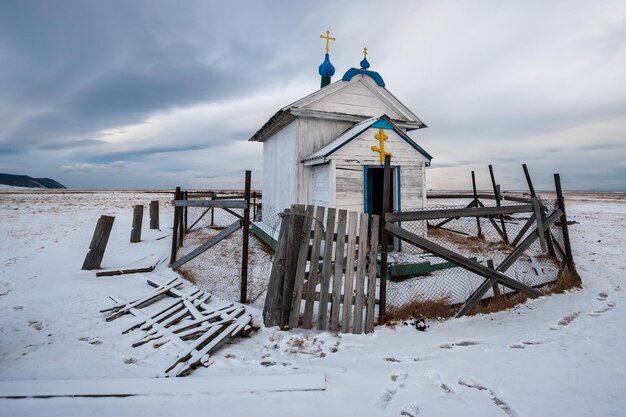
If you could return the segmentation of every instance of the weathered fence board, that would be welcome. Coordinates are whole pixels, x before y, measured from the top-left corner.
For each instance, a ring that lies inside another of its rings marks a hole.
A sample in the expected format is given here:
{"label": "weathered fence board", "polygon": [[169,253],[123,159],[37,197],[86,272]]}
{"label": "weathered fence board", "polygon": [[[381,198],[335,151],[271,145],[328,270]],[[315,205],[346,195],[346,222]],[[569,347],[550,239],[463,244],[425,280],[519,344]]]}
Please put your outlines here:
{"label": "weathered fence board", "polygon": [[314,220],[314,229],[315,231],[312,246],[308,280],[304,315],[303,324],[303,328],[308,329],[312,328],[312,322],[316,288],[319,281],[319,259],[321,243],[323,237],[322,224],[324,217],[325,207],[317,206],[316,213]]}
{"label": "weathered fence board", "polygon": [[82,270],[91,270],[100,268],[106,247],[108,242],[115,217],[102,215],[99,219],[95,228],[90,245],[82,266]]}
{"label": "weathered fence board", "polygon": [[149,206],[150,224],[150,229],[160,229],[160,228],[159,221],[160,223],[159,214],[159,201],[151,201]]}
{"label": "weathered fence board", "polygon": [[133,217],[132,228],[130,238],[130,243],[136,243],[141,241],[142,223],[144,207],[143,205],[135,205],[133,211]]}

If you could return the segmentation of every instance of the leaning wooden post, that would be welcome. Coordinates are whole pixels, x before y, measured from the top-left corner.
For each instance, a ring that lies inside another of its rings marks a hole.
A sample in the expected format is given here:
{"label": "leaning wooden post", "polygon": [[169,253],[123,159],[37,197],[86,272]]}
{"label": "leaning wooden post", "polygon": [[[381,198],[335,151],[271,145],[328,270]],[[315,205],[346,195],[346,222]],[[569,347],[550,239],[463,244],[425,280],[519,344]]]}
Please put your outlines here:
{"label": "leaning wooden post", "polygon": [[89,246],[89,250],[85,258],[82,266],[82,270],[86,270],[99,269],[101,264],[111,231],[115,217],[102,215],[98,220],[91,242]]}
{"label": "leaning wooden post", "polygon": [[[539,203],[539,199],[537,196],[526,164],[523,164],[522,166],[527,183],[530,193],[532,198],[536,198]],[[553,246],[551,236],[548,228],[544,233],[544,239],[547,245],[548,253],[553,257],[557,257]],[[540,206],[539,214],[540,214],[542,222],[545,221],[546,217],[545,209]]]}
{"label": "leaning wooden post", "polygon": [[[492,165],[489,165],[489,170],[495,197],[497,207],[501,206],[500,192],[499,188],[496,184],[495,178]],[[506,243],[509,243],[508,235],[507,234],[503,215],[499,215],[502,228],[503,236]]]}
{"label": "leaning wooden post", "polygon": [[[215,208],[213,207],[211,207],[211,226],[214,226],[214,212]],[[215,198],[215,193],[213,192],[211,192],[211,200],[214,200]]]}
{"label": "leaning wooden post", "polygon": [[249,236],[250,214],[250,200],[251,178],[251,171],[247,170],[245,172],[245,201],[246,203],[243,214],[243,234],[242,257],[241,284],[240,302],[245,304],[247,301],[248,264],[249,248]]}
{"label": "leaning wooden post", "polygon": [[[474,205],[475,207],[479,207],[478,202],[479,202],[478,197],[476,183],[475,176],[475,172],[471,170],[472,183],[474,199]],[[478,215],[476,218],[478,234],[479,237],[482,236],[482,232],[481,227],[480,218]]]}
{"label": "leaning wooden post", "polygon": [[149,206],[150,216],[150,229],[160,229],[159,222],[159,201],[151,201]]}
{"label": "leaning wooden post", "polygon": [[143,205],[134,205],[133,215],[132,230],[131,229],[130,242],[133,243],[141,242],[142,223],[144,207]]}
{"label": "leaning wooden post", "polygon": [[389,211],[389,203],[391,188],[391,179],[390,156],[386,154],[384,161],[383,199],[382,208],[382,212],[380,217],[381,243],[380,295],[379,308],[379,324],[385,324],[386,320],[386,286],[388,267],[387,263],[388,255],[388,235],[385,230],[386,213]]}
{"label": "leaning wooden post", "polygon": [[571,273],[575,273],[577,277],[579,282],[581,282],[581,278],[576,272],[575,266],[572,253],[567,222],[566,212],[565,207],[564,198],[562,193],[560,177],[559,173],[555,173],[554,176],[555,185],[557,196],[557,200],[559,208],[563,213],[560,219],[564,243],[565,255],[565,260],[568,268]]}
{"label": "leaning wooden post", "polygon": [[[174,207],[173,231],[172,232],[172,244],[171,251],[170,264],[172,264],[176,261],[176,257],[178,245],[178,235],[177,237],[179,223],[180,223],[178,218],[179,212],[178,207]],[[180,187],[176,187],[176,190],[174,196],[174,200],[178,200],[180,197]]]}

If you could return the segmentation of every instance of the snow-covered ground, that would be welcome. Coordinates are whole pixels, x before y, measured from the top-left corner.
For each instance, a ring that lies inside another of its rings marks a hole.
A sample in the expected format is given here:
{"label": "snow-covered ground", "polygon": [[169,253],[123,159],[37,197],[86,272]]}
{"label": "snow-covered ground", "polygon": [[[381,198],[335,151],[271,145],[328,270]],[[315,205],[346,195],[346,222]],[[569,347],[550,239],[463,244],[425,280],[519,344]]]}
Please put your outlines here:
{"label": "snow-covered ground", "polygon": [[[570,227],[576,263],[584,284],[584,290],[533,300],[510,311],[433,323],[426,333],[410,327],[378,328],[373,335],[336,335],[314,331],[282,332],[268,328],[219,351],[210,367],[197,369],[187,380],[207,383],[204,377],[277,375],[316,374],[326,377],[325,391],[235,393],[225,388],[223,392],[199,392],[158,394],[119,398],[0,399],[0,415],[95,416],[214,416],[419,416],[624,416],[626,408],[626,320],[625,307],[626,194],[567,194],[569,219],[580,223]],[[111,305],[110,294],[130,299],[147,293],[146,274],[96,278],[94,272],[80,270],[97,219],[102,213],[116,217],[103,268],[142,267],[169,253],[170,238],[156,240],[171,233],[171,195],[135,192],[50,192],[2,190],[0,194],[0,385],[17,380],[59,380],[134,379],[159,377],[178,351],[168,344],[156,348],[148,344],[135,349],[130,346],[139,334],[121,334],[133,319],[127,316],[108,323],[100,309]],[[132,205],[161,200],[161,231],[151,231],[145,218],[141,243],[129,244]],[[163,281],[176,275],[161,264],[150,276]]]}

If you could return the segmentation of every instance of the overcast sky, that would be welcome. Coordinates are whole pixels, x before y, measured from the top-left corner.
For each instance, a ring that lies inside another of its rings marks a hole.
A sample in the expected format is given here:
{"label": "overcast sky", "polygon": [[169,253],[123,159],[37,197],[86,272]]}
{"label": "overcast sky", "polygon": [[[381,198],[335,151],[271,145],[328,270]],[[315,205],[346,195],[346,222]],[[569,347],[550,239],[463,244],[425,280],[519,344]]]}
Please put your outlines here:
{"label": "overcast sky", "polygon": [[361,49],[367,45],[371,68],[382,75],[388,88],[430,127],[411,134],[434,158],[426,176],[429,189],[469,188],[471,170],[476,170],[480,187],[489,186],[487,165],[492,163],[503,189],[524,189],[522,162],[528,164],[538,189],[552,188],[552,173],[560,172],[566,189],[626,191],[626,3],[622,1],[408,1],[404,2],[186,1],[0,1],[0,172],[54,178],[71,188],[169,188],[178,185],[192,188],[241,187],[244,169],[252,169],[254,186],[261,186],[262,145],[246,140],[281,107],[319,88],[318,65],[323,61],[324,43],[318,36],[328,29],[338,40],[331,45],[331,59],[337,70],[334,81],[362,59]]}

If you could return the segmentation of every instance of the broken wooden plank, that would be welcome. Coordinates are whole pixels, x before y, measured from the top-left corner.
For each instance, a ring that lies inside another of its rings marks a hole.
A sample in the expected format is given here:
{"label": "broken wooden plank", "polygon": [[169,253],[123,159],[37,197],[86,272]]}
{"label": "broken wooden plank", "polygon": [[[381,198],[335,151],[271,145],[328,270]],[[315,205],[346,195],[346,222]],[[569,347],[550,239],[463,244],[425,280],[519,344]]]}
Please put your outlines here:
{"label": "broken wooden plank", "polygon": [[348,237],[346,249],[346,258],[345,273],[344,288],[343,292],[344,296],[342,324],[342,332],[345,333],[349,332],[351,320],[353,304],[353,299],[354,269],[356,254],[355,237],[356,239],[357,227],[358,213],[354,212],[349,212],[348,217]]}
{"label": "broken wooden plank", "polygon": [[323,264],[320,285],[320,297],[318,311],[318,330],[326,330],[328,327],[328,306],[330,286],[332,268],[333,244],[333,237],[335,229],[336,213],[336,208],[329,208],[327,214],[325,239],[324,242],[324,247]]}
{"label": "broken wooden plank", "polygon": [[315,391],[326,390],[326,377],[321,374],[286,374],[282,373],[273,375],[253,375],[185,378],[134,378],[100,379],[48,380],[10,380],[0,381],[0,398],[38,398],[61,397],[122,397],[139,395],[217,393],[240,393],[306,391]]}
{"label": "broken wooden plank", "polygon": [[371,232],[369,246],[369,251],[368,255],[369,259],[368,272],[368,280],[366,304],[366,310],[365,333],[370,333],[374,330],[375,316],[375,304],[376,282],[377,262],[378,246],[379,224],[379,216],[375,215],[371,215]]}
{"label": "broken wooden plank", "polygon": [[358,246],[358,251],[357,270],[355,280],[355,295],[353,321],[353,334],[361,334],[363,330],[363,323],[365,284],[366,269],[367,255],[368,231],[369,215],[366,213],[361,213],[360,218],[359,232],[360,242]]}
{"label": "broken wooden plank", "polygon": [[316,287],[319,282],[319,272],[318,270],[321,242],[323,235],[322,225],[324,219],[325,207],[319,205],[316,209],[316,213],[314,221],[315,231],[311,252],[311,258],[309,268],[308,283],[303,321],[303,328],[308,329],[312,329],[312,322],[314,306],[315,301],[314,300]]}
{"label": "broken wooden plank", "polygon": [[289,327],[294,328],[298,327],[301,306],[301,302],[303,294],[303,287],[306,269],[310,236],[310,232],[313,220],[313,216],[314,206],[309,205],[306,207],[303,224],[303,231],[298,250],[298,259],[294,284],[294,292],[292,304],[292,309],[289,322]]}
{"label": "broken wooden plank", "polygon": [[342,301],[341,298],[341,291],[343,278],[344,260],[345,245],[346,239],[347,211],[342,209],[338,211],[338,215],[335,251],[335,260],[333,276],[333,280],[331,302],[331,306],[330,329],[333,331],[338,331],[339,327],[339,319]]}
{"label": "broken wooden plank", "polygon": [[[283,295],[284,275],[288,233],[288,217],[282,216],[281,224],[275,253],[273,258],[272,267],[268,283],[267,292],[264,306],[263,315],[264,323],[266,327],[270,327],[279,325],[281,320],[283,300]],[[283,213],[289,213],[288,209]]]}

